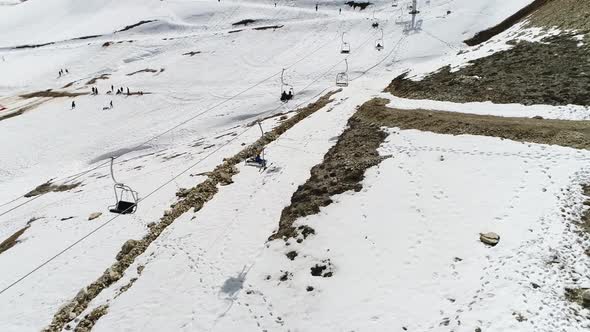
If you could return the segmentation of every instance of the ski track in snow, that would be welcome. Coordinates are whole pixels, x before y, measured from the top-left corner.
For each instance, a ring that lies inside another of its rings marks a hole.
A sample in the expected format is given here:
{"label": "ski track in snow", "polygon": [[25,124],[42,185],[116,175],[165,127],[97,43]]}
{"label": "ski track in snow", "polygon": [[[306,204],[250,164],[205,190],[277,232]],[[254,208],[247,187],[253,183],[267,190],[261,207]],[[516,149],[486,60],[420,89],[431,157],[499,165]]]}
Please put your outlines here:
{"label": "ski track in snow", "polygon": [[[519,143],[487,137],[441,135],[392,128],[379,153],[394,156],[367,171],[362,192],[339,194],[331,205],[297,223],[311,226],[318,232],[301,243],[266,240],[276,230],[282,209],[339,136],[356,107],[373,97],[390,98],[392,107],[433,109],[482,114],[588,120],[588,108],[573,106],[564,107],[449,103],[396,98],[381,91],[394,77],[409,69],[416,78],[448,63],[458,68],[470,59],[504,49],[511,30],[462,57],[455,56],[465,38],[504,19],[530,1],[419,0],[424,32],[405,36],[397,22],[410,1],[399,1],[396,8],[388,1],[378,1],[375,16],[384,30],[385,49],[379,53],[373,46],[380,33],[371,27],[372,6],[361,12],[334,2],[321,2],[317,13],[313,1],[251,1],[195,1],[173,0],[84,1],[28,2],[0,1],[0,103],[9,113],[31,104],[39,106],[0,123],[0,137],[5,144],[0,152],[0,212],[16,209],[0,217],[0,241],[22,228],[33,217],[39,217],[12,248],[0,255],[2,289],[111,217],[105,210],[113,201],[112,183],[106,166],[81,176],[82,186],[68,192],[47,194],[17,209],[26,199],[18,197],[51,178],[62,179],[98,164],[90,161],[130,149],[202,112],[206,113],[122,157],[115,167],[117,178],[145,195],[218,147],[223,148],[140,204],[137,214],[123,216],[0,295],[0,331],[37,331],[48,325],[54,313],[111,265],[125,240],[140,238],[174,201],[177,189],[194,186],[205,178],[196,174],[208,171],[259,137],[258,129],[244,126],[257,118],[291,110],[294,105],[310,101],[326,88],[334,89],[334,76],[344,68],[340,47],[342,31],[353,49],[348,57],[350,84],[327,106],[295,126],[266,148],[266,156],[273,164],[264,172],[241,165],[239,174],[197,213],[181,215],[130,267],[123,278],[100,294],[78,318],[107,303],[110,311],[95,324],[95,331],[390,331],[472,331],[478,326],[484,331],[581,331],[590,327],[587,312],[564,301],[564,286],[587,284],[590,267],[583,253],[590,244],[587,235],[580,237],[572,223],[584,210],[579,184],[590,181],[590,153],[567,148]],[[70,99],[19,99],[19,94],[50,89],[87,92],[86,81],[110,73],[109,79],[96,81],[100,96],[78,96],[76,110],[69,110]],[[294,86],[296,97],[291,104],[279,104],[280,69],[287,68],[285,80]],[[113,85],[152,93],[139,97],[109,96],[104,93]],[[329,259],[333,273],[331,278],[311,277],[310,268]],[[502,241],[490,249],[479,242],[479,232],[498,232]],[[11,46],[55,42],[45,47],[15,50]],[[112,33],[143,20],[157,20],[124,32]],[[230,25],[247,17],[261,20],[249,26]],[[254,31],[253,27],[281,24],[281,29]],[[267,131],[279,123],[275,117],[262,123]],[[293,249],[299,254],[292,262],[284,255]],[[104,212],[97,220],[87,221],[89,213]],[[71,73],[57,78],[60,68],[68,68]],[[123,293],[119,290],[135,278],[132,287]],[[102,35],[94,39],[74,40],[87,35]],[[157,71],[127,75],[146,68]],[[114,109],[102,110],[112,99]]]}

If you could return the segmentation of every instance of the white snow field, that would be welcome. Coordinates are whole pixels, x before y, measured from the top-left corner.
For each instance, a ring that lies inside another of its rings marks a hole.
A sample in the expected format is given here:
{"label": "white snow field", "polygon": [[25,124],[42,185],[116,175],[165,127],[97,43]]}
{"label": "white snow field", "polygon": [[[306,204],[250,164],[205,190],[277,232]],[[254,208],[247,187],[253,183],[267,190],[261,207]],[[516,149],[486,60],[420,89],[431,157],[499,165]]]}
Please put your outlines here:
{"label": "white snow field", "polygon": [[[368,170],[361,193],[343,193],[318,214],[297,221],[314,228],[317,234],[302,242],[268,241],[292,195],[337,140],[357,106],[376,96],[391,98],[393,107],[438,109],[486,114],[588,119],[586,107],[572,106],[567,113],[550,106],[460,104],[403,100],[381,92],[394,77],[407,70],[419,76],[448,63],[458,65],[456,55],[463,40],[513,14],[531,0],[418,0],[423,31],[405,35],[400,21],[408,19],[407,8],[411,1],[378,1],[361,12],[336,1],[317,1],[207,0],[30,0],[0,2],[0,242],[30,224],[12,248],[0,253],[0,331],[39,331],[51,324],[54,313],[110,267],[125,240],[140,239],[176,200],[177,189],[193,187],[206,178],[202,175],[261,136],[253,121],[304,106],[336,88],[334,80],[348,60],[350,84],[334,96],[335,100],[279,137],[265,149],[271,166],[263,173],[247,165],[197,213],[187,212],[166,229],[127,270],[123,278],[96,297],[85,312],[72,319],[71,328],[92,309],[108,303],[108,311],[92,328],[99,331],[475,331],[582,331],[590,327],[589,312],[564,300],[564,286],[589,284],[590,267],[582,255],[590,240],[575,233],[570,220],[583,213],[583,199],[579,184],[590,182],[590,153],[568,148],[520,143],[488,137],[450,136],[393,128],[379,153],[394,156]],[[108,160],[121,154],[115,163],[116,178],[139,192],[141,199],[135,215],[112,215],[106,208],[114,203]],[[22,195],[52,178],[56,184],[82,182],[76,189],[27,198]],[[38,97],[23,99],[20,95],[50,89],[84,94],[97,86],[100,94],[63,98]],[[279,102],[281,69],[286,68],[284,80],[294,86],[295,99],[285,104]],[[312,277],[310,268],[329,259],[332,278]],[[501,242],[491,249],[479,242],[479,232],[500,233]],[[374,49],[382,30],[370,27],[375,18],[383,30],[384,50]],[[106,95],[112,86],[144,95]],[[280,123],[278,116],[261,122],[266,132]],[[342,32],[351,46],[350,54],[340,54]],[[293,249],[299,253],[293,262],[284,255]],[[247,26],[231,24],[246,19],[257,20]],[[127,291],[120,291],[132,278],[138,278]],[[99,219],[87,220],[92,212],[103,212]],[[502,37],[492,44],[502,50]],[[561,264],[549,264],[556,255]]]}

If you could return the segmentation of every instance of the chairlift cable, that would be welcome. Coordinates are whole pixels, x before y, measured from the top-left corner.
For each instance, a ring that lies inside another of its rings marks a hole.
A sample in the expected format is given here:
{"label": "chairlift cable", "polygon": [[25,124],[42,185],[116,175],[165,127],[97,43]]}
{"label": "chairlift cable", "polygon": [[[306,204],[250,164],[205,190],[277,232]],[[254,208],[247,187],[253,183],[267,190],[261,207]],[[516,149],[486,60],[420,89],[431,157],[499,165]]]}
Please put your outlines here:
{"label": "chairlift cable", "polygon": [[[68,251],[106,226],[118,218],[121,214],[117,214],[105,222],[65,248],[16,280],[7,286],[0,290],[0,295],[15,286],[40,269]],[[159,186],[143,197],[138,200],[138,203],[147,199],[170,183],[220,150],[224,147],[228,145],[247,132],[252,127],[248,127],[242,132],[218,147],[202,158],[169,180]],[[330,69],[323,73],[301,90],[304,91],[310,86],[316,82],[328,72],[344,60],[340,60],[333,66]],[[314,99],[329,88],[324,88],[322,91],[305,101],[300,103],[293,107],[293,109],[297,109],[302,105]],[[282,105],[279,106],[265,113],[266,114],[273,112],[281,108]],[[376,65],[365,71],[365,73],[376,66]],[[363,45],[371,38],[369,37],[362,45]],[[397,43],[399,44],[403,38]],[[393,52],[393,48],[389,55]],[[379,62],[380,64],[384,59]]]}
{"label": "chairlift cable", "polygon": [[[68,251],[106,226],[118,218],[122,214],[117,214],[82,237],[66,247],[56,254],[46,260],[42,263],[13,282],[0,290],[0,295],[15,286],[40,269]],[[231,143],[251,129],[251,127],[247,127],[246,129],[226,142],[227,143],[221,145],[202,158],[197,161],[184,170],[162,184],[143,197],[138,200],[138,203],[145,200],[185,173],[205,160],[223,148]],[[293,107],[293,109],[297,109],[302,105],[314,99],[328,89],[326,88],[317,94]],[[282,105],[260,115],[262,116],[274,112],[282,107]],[[306,89],[302,89],[303,92]]]}

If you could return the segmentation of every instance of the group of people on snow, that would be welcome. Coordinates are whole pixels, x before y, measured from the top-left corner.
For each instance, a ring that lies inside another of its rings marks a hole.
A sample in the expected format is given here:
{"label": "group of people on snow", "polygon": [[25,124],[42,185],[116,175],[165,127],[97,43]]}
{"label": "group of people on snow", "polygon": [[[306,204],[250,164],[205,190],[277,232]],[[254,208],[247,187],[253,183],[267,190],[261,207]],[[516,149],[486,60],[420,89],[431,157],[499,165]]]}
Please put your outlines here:
{"label": "group of people on snow", "polygon": [[60,77],[66,74],[69,74],[69,72],[67,68],[65,69],[60,69],[59,73],[58,71],[58,76]]}

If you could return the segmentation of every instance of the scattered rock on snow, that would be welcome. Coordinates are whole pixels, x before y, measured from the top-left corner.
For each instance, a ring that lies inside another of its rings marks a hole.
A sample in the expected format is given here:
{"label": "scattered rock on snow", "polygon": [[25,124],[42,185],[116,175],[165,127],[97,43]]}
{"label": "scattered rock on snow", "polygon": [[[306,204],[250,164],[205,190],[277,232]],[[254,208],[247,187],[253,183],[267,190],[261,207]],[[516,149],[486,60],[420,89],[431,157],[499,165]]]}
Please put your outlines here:
{"label": "scattered rock on snow", "polygon": [[293,261],[298,255],[299,254],[295,251],[291,251],[286,254],[286,255],[289,259]]}
{"label": "scattered rock on snow", "polygon": [[95,213],[91,213],[88,218],[89,221],[92,220],[99,218],[102,214],[101,212],[93,212]]}
{"label": "scattered rock on snow", "polygon": [[311,275],[314,276],[320,276],[325,278],[333,276],[332,265],[329,259],[321,261],[324,264],[317,264],[310,269],[311,271]]}
{"label": "scattered rock on snow", "polygon": [[136,247],[139,242],[139,241],[131,239],[124,243],[120,251],[116,256],[117,260],[120,260],[132,250]]}
{"label": "scattered rock on snow", "polygon": [[500,239],[500,236],[497,234],[493,232],[489,232],[487,233],[480,233],[480,241],[485,244],[492,246],[494,246],[498,244]]}

